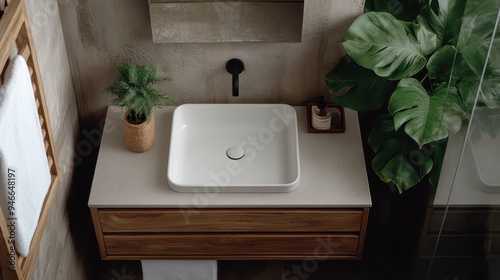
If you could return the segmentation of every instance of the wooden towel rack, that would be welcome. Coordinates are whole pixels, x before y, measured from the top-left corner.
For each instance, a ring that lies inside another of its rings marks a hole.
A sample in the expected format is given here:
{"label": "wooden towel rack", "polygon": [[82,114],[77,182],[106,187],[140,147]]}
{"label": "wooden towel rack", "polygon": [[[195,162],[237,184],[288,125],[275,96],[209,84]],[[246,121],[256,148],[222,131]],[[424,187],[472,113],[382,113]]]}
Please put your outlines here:
{"label": "wooden towel rack", "polygon": [[54,147],[54,142],[44,92],[42,84],[38,62],[28,21],[26,8],[24,0],[12,0],[7,2],[8,4],[0,19],[0,60],[2,81],[13,54],[18,54],[24,57],[27,62],[31,77],[32,84],[39,116],[42,134],[44,139],[46,153],[51,175],[51,182],[43,204],[37,227],[30,246],[29,253],[26,257],[22,257],[10,247],[10,237],[5,217],[0,208],[0,229],[2,236],[0,239],[0,265],[2,269],[2,275],[4,280],[25,280],[29,279],[34,265],[50,209],[52,203],[56,194],[60,176],[57,157]]}

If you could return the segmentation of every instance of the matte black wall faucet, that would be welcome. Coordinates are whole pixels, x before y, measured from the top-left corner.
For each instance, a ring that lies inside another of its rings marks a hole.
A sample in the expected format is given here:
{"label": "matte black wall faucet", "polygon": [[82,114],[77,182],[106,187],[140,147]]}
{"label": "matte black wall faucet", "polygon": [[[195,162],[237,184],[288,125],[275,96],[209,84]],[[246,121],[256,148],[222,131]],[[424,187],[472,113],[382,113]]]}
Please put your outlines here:
{"label": "matte black wall faucet", "polygon": [[235,96],[239,96],[239,74],[243,72],[244,68],[244,65],[242,61],[238,59],[234,58],[229,60],[226,64],[226,71],[232,75],[232,95]]}

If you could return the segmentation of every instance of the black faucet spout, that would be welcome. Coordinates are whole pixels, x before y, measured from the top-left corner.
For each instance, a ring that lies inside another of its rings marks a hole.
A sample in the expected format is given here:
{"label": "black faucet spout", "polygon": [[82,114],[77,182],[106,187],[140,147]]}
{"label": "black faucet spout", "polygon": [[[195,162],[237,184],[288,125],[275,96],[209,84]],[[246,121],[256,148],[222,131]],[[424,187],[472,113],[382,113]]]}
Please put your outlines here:
{"label": "black faucet spout", "polygon": [[232,75],[232,95],[235,96],[239,96],[239,74],[243,72],[244,69],[244,65],[242,61],[238,59],[230,59],[226,64],[226,71]]}
{"label": "black faucet spout", "polygon": [[239,75],[232,74],[232,96],[239,96]]}

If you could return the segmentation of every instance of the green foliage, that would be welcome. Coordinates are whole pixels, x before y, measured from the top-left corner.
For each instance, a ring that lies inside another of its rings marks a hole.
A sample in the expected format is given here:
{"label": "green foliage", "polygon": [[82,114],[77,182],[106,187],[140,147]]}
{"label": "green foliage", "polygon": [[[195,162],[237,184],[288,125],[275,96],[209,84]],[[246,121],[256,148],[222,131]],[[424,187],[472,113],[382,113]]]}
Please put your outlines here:
{"label": "green foliage", "polygon": [[421,26],[434,33],[437,37],[439,45],[456,43],[460,30],[460,25],[458,23],[463,15],[466,1],[446,0],[434,1],[434,4],[439,4],[436,6],[426,5],[422,10],[418,16],[417,21]]}
{"label": "green foliage", "polygon": [[362,67],[373,70],[378,76],[386,78],[390,80],[397,80],[415,75],[426,65],[427,61],[426,56],[435,50],[437,46],[437,36],[416,23],[411,23],[398,20],[389,13],[381,12],[368,12],[357,18],[343,38],[342,43],[346,51],[353,60]]}
{"label": "green foliage", "polygon": [[[467,7],[468,12],[464,15],[460,38],[459,38],[457,47],[465,63],[462,64],[463,77],[459,82],[459,89],[464,92],[465,96],[474,95],[479,85],[480,78],[483,71],[484,61],[491,44],[490,59],[486,65],[483,79],[482,86],[479,92],[479,101],[490,108],[496,108],[500,103],[500,28],[497,29],[497,33],[493,35],[500,0],[468,0]],[[490,41],[493,36],[493,42]]]}
{"label": "green foliage", "polygon": [[[461,116],[466,114],[467,108],[464,108],[463,103],[455,87],[449,86],[445,83],[441,84],[429,95],[419,81],[413,78],[406,78],[399,82],[389,101],[388,108],[394,119],[394,125],[396,130],[404,126],[404,130],[406,134],[416,141],[420,148],[425,144],[431,143],[448,137],[448,132],[457,132],[461,127]],[[455,118],[458,114],[459,118]]]}
{"label": "green foliage", "polygon": [[449,82],[450,77],[452,68],[449,67],[453,64],[456,58],[457,51],[455,47],[449,45],[445,45],[432,54],[432,56],[430,57],[426,66],[429,78],[436,81],[441,82]]}
{"label": "green foliage", "polygon": [[417,16],[419,11],[424,5],[426,1],[411,0],[413,1],[403,0],[365,0],[365,12],[373,11],[386,12],[391,14],[400,20],[407,21],[413,21]]}
{"label": "green foliage", "polygon": [[[335,101],[342,106],[353,109],[357,111],[363,111],[374,110],[380,108],[388,101],[391,94],[395,88],[395,84],[387,79],[379,77],[371,70],[361,67],[353,61],[344,57],[336,68],[325,77],[325,79],[332,92],[339,92],[350,88],[349,95],[337,96]],[[365,100],[365,102],[360,102],[357,100]]]}
{"label": "green foliage", "polygon": [[368,141],[369,145],[376,153],[372,163],[372,168],[382,181],[394,183],[401,193],[420,181],[423,177],[429,173],[433,166],[433,162],[430,156],[419,150],[415,142],[407,135],[403,133],[395,131],[393,122],[390,115],[380,115],[374,122],[373,131],[370,135]]}
{"label": "green foliage", "polygon": [[138,66],[130,61],[126,63],[117,65],[119,73],[114,82],[104,90],[113,97],[111,104],[126,108],[129,112],[127,118],[128,122],[134,124],[138,124],[150,119],[154,108],[160,108],[164,106],[174,104],[173,100],[167,95],[156,90],[153,85],[170,79],[158,75],[155,68],[151,66]]}
{"label": "green foliage", "polygon": [[[429,0],[413,1],[391,0],[366,0],[365,13],[355,20],[343,38],[342,43],[348,55],[325,78],[334,99],[342,106],[359,111],[379,109],[386,104],[389,114],[382,115],[375,120],[368,140],[370,146],[376,153],[371,166],[382,181],[394,184],[401,193],[427,177],[432,184],[437,184],[448,136],[460,130],[463,119],[469,118],[472,102],[477,92],[480,103],[492,108],[500,107],[500,32],[493,34],[500,0]],[[485,61],[488,51],[493,59]],[[479,89],[481,76],[483,80]]]}

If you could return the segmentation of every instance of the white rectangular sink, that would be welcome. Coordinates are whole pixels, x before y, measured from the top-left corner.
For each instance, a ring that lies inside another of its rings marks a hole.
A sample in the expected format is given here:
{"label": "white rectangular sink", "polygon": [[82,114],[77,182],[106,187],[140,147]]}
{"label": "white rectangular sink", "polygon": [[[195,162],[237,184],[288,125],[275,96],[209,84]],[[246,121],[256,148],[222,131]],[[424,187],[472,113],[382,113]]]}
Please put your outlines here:
{"label": "white rectangular sink", "polygon": [[490,193],[500,193],[500,173],[499,175],[500,167],[500,135],[492,139],[488,134],[482,134],[482,138],[477,141],[471,143],[471,150],[478,176],[482,184],[479,184],[479,188],[484,191]]}
{"label": "white rectangular sink", "polygon": [[173,115],[169,157],[168,162],[168,182],[171,188],[178,192],[290,192],[297,188],[300,178],[299,150],[297,124],[297,116],[294,108],[284,104],[185,104],[176,108]]}

